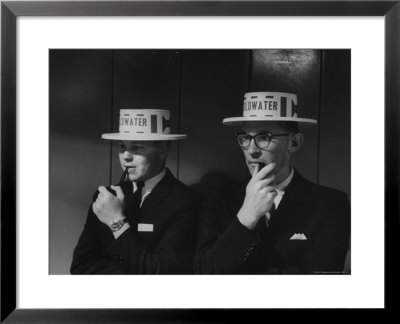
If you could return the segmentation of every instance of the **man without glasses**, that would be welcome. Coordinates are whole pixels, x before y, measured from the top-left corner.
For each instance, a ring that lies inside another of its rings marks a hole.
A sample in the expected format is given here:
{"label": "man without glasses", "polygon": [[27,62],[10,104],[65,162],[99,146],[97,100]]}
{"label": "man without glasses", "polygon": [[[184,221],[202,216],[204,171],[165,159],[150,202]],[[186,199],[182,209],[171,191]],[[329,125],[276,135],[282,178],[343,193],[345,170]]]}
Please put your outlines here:
{"label": "man without glasses", "polygon": [[82,234],[75,249],[71,269],[71,274],[170,274],[191,273],[192,269],[196,231],[196,213],[198,209],[199,201],[189,188],[175,178],[165,165],[171,140],[183,139],[187,135],[170,134],[170,112],[165,110],[131,109],[122,109],[120,113],[119,133],[103,134],[102,138],[119,141],[120,146],[119,159],[124,172],[119,185],[108,187],[100,186],[89,209],[87,220]]}

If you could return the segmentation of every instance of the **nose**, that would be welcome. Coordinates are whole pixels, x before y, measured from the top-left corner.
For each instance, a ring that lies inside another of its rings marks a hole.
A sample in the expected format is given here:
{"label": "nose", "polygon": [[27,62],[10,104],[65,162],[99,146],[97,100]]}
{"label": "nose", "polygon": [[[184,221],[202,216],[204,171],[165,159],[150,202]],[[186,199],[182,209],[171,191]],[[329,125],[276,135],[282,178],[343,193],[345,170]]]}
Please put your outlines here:
{"label": "nose", "polygon": [[254,137],[250,143],[249,147],[247,151],[250,156],[255,159],[261,156],[262,154],[261,150],[255,143]]}
{"label": "nose", "polygon": [[127,150],[126,149],[123,153],[123,159],[128,162],[133,160],[133,154],[132,154]]}

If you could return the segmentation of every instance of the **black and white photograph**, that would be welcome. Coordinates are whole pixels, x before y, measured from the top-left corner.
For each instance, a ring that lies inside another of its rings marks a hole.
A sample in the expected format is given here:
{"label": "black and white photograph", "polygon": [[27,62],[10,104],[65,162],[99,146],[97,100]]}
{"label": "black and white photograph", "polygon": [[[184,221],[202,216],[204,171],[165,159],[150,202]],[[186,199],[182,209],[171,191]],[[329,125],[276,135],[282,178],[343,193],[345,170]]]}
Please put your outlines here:
{"label": "black and white photograph", "polygon": [[49,49],[49,274],[111,274],[140,275],[155,274],[210,275],[351,274],[351,146],[351,49]]}
{"label": "black and white photograph", "polygon": [[245,1],[237,0],[195,1],[123,1],[5,0],[0,5],[1,33],[1,271],[0,321],[8,323],[35,322],[63,323],[202,322],[250,322],[270,316],[272,310],[392,309],[396,277],[393,263],[397,245],[390,240],[398,236],[399,68],[399,1]]}

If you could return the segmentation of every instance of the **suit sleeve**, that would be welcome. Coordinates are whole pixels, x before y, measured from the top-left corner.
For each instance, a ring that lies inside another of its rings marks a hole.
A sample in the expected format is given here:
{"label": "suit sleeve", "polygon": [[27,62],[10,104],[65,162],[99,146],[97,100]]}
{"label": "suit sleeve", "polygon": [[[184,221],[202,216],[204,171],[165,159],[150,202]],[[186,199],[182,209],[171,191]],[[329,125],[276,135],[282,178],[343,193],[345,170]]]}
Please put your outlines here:
{"label": "suit sleeve", "polygon": [[318,272],[343,271],[346,256],[349,244],[350,234],[350,205],[347,196],[342,192],[336,199],[332,199],[330,203],[321,208],[329,211],[325,213],[326,216],[323,223],[314,240],[312,246],[307,253],[305,257],[304,268],[304,272],[309,273]]}
{"label": "suit sleeve", "polygon": [[[227,205],[216,195],[210,195],[203,204],[200,214],[199,234],[195,259],[194,272],[201,274],[221,274],[240,273],[240,270],[246,261],[247,257],[254,247],[256,243],[253,231],[248,229],[239,222],[234,211]],[[226,216],[229,221],[226,227],[221,220],[222,216]]]}
{"label": "suit sleeve", "polygon": [[[72,264],[70,270],[71,274],[124,274],[126,273],[121,267],[119,263],[119,259],[104,255],[101,248],[105,241],[104,240],[111,242],[114,238],[112,233],[107,226],[101,223],[97,218],[93,211],[90,205],[86,223],[77,245],[74,251]],[[98,234],[104,232],[105,236],[100,240]]]}
{"label": "suit sleeve", "polygon": [[196,236],[196,220],[199,201],[193,198],[189,203],[181,204],[175,204],[174,209],[167,212],[173,213],[172,220],[164,230],[161,236],[154,245],[148,246],[143,240],[139,232],[134,228],[129,228],[116,240],[109,245],[106,251],[107,256],[117,255],[120,260],[122,268],[129,274],[169,274],[192,273],[192,268]]}

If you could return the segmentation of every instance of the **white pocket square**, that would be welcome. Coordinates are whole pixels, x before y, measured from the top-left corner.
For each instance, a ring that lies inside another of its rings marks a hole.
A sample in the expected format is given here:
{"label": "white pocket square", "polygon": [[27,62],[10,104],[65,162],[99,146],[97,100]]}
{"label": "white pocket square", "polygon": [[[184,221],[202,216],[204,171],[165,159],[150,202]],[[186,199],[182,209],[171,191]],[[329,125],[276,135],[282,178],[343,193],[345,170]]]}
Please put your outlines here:
{"label": "white pocket square", "polygon": [[307,237],[302,233],[297,233],[293,235],[290,239],[291,240],[307,240]]}

